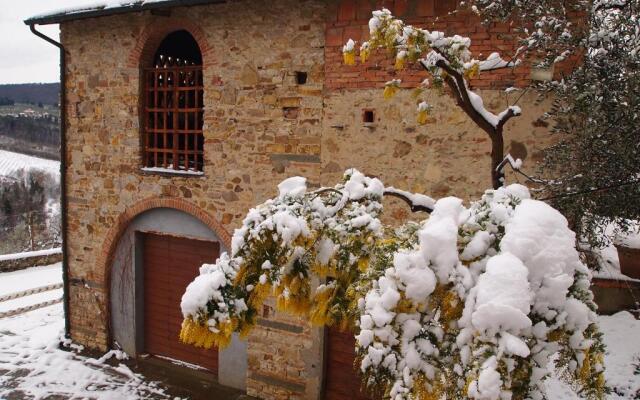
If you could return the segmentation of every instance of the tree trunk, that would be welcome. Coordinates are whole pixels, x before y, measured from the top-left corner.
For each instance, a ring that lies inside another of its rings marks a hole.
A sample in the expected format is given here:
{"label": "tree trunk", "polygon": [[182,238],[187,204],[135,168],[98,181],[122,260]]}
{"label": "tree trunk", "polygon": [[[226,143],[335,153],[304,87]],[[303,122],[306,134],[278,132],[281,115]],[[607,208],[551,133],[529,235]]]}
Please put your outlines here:
{"label": "tree trunk", "polygon": [[33,251],[35,247],[35,241],[33,229],[33,212],[30,212],[26,215],[28,215],[27,220],[29,237],[30,245],[30,250]]}
{"label": "tree trunk", "polygon": [[490,136],[492,145],[491,156],[491,173],[492,185],[494,189],[498,189],[504,185],[504,176],[503,169],[497,170],[499,164],[503,161],[504,157],[504,142],[502,132],[498,132]]}
{"label": "tree trunk", "polygon": [[[504,147],[503,130],[504,126],[511,118],[520,114],[520,110],[514,107],[510,107],[502,113],[500,113],[500,118],[495,126],[490,122],[476,108],[470,98],[468,90],[468,83],[463,75],[446,61],[446,55],[439,53],[444,59],[437,61],[435,65],[449,74],[444,79],[450,89],[457,104],[476,124],[480,128],[487,133],[490,138],[492,144],[491,157],[491,169],[490,174],[493,188],[498,189],[504,185],[504,174],[502,169],[498,170],[498,167],[504,158]],[[429,67],[422,61],[421,64],[425,70],[429,71]]]}

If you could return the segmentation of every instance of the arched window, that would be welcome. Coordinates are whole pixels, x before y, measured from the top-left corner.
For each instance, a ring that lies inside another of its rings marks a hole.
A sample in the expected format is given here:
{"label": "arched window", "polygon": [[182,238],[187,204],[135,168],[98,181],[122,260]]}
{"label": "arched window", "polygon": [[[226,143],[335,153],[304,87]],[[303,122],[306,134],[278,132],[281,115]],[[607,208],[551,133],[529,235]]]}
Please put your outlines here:
{"label": "arched window", "polygon": [[152,65],[144,66],[144,85],[143,156],[144,169],[151,171],[167,171],[199,173],[203,170],[203,93],[202,56],[198,45],[194,38],[185,29],[169,33],[160,44],[155,54]]}

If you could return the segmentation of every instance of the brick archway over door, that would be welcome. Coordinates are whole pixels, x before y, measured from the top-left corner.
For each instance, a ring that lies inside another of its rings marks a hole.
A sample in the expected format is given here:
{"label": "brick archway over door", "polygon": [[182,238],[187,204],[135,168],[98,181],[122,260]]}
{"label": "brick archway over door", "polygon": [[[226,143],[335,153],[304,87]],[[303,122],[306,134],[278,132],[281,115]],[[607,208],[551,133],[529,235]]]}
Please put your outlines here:
{"label": "brick archway over door", "polygon": [[221,223],[208,213],[195,205],[185,200],[177,198],[169,198],[153,197],[138,202],[121,214],[114,223],[112,227],[108,232],[102,246],[97,268],[103,273],[103,291],[106,295],[105,302],[105,306],[107,310],[106,321],[108,325],[107,339],[107,343],[110,344],[112,339],[111,325],[111,267],[116,247],[120,239],[131,222],[140,214],[148,210],[156,208],[169,208],[179,210],[191,215],[198,219],[210,228],[217,236],[228,250],[231,246],[231,236]]}

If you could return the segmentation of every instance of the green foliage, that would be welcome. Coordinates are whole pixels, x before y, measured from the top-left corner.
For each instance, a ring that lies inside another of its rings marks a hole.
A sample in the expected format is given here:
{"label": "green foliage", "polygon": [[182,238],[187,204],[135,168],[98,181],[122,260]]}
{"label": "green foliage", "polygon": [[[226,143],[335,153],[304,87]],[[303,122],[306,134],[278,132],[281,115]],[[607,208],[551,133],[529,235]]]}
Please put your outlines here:
{"label": "green foliage", "polygon": [[634,229],[632,220],[640,220],[640,144],[638,128],[640,124],[640,57],[638,50],[640,39],[637,29],[640,12],[640,2],[634,0],[626,2],[625,8],[591,14],[590,23],[592,35],[587,46],[587,54],[582,65],[562,82],[551,85],[551,91],[557,99],[549,115],[555,124],[553,131],[558,141],[555,145],[546,150],[543,173],[554,178],[546,188],[553,199],[553,204],[567,216],[577,234],[595,248],[608,244],[605,229],[612,223],[622,232],[628,232]]}
{"label": "green foliage", "polygon": [[48,146],[56,146],[60,144],[59,129],[59,117],[51,115],[35,117],[8,115],[0,115],[0,135],[6,136],[18,140]]}
{"label": "green foliage", "polygon": [[0,106],[7,106],[7,105],[11,106],[15,104],[14,100],[11,99],[6,97],[0,97]]}

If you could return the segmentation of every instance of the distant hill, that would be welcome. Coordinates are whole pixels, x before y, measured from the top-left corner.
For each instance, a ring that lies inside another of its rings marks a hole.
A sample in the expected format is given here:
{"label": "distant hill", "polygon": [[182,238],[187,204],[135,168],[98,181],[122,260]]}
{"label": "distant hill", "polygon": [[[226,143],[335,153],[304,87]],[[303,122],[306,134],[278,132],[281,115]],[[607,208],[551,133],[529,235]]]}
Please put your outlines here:
{"label": "distant hill", "polygon": [[8,99],[18,103],[23,103],[56,105],[59,101],[59,97],[60,83],[29,83],[27,84],[0,84],[0,99]]}

